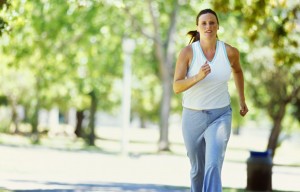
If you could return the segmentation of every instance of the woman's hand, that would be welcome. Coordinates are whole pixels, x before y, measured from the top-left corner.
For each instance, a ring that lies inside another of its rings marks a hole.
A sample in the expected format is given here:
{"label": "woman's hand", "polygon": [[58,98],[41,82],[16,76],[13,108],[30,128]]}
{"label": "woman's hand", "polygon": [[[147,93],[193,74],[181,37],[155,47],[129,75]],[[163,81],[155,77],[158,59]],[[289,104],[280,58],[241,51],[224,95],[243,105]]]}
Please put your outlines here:
{"label": "woman's hand", "polygon": [[198,80],[201,80],[205,78],[211,71],[210,65],[209,65],[207,61],[206,61],[204,65],[202,65],[197,75],[198,76]]}
{"label": "woman's hand", "polygon": [[247,113],[249,111],[247,106],[245,102],[241,102],[243,103],[240,103],[240,114],[241,116],[245,116]]}

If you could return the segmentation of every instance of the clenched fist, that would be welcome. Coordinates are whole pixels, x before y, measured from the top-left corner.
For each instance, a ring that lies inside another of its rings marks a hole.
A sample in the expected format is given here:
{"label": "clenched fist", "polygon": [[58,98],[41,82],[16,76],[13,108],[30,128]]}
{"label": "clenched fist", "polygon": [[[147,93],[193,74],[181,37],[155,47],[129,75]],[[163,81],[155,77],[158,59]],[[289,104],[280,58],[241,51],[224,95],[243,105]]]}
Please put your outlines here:
{"label": "clenched fist", "polygon": [[205,78],[211,71],[210,65],[209,65],[207,61],[206,61],[204,65],[202,65],[198,73],[198,77],[199,76],[201,80]]}

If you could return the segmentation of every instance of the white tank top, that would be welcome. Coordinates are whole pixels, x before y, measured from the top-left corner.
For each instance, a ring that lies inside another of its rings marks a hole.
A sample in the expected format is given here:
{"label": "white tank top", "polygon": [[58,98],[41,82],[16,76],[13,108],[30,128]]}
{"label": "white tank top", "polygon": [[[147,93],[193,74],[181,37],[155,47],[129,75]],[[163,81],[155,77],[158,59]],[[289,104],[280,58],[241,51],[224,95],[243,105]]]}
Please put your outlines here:
{"label": "white tank top", "polygon": [[227,54],[224,42],[218,40],[216,46],[216,51],[213,59],[210,63],[205,56],[200,45],[200,41],[195,41],[197,42],[192,43],[193,57],[188,70],[186,76],[189,77],[196,75],[199,71],[201,67],[207,60],[211,68],[211,73],[209,74],[203,79],[187,90],[183,92],[183,100],[182,105],[186,108],[198,110],[211,109],[221,108],[226,106],[230,104],[230,96],[228,90],[228,82],[230,78],[231,72],[231,68],[229,60]]}

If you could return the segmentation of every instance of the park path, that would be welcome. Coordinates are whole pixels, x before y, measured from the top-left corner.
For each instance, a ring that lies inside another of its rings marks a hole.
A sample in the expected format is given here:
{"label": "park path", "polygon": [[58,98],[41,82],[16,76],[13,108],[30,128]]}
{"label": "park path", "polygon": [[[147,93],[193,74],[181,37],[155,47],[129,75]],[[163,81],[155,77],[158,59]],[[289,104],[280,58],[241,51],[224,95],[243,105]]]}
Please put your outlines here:
{"label": "park path", "polygon": [[[19,147],[0,145],[0,189],[35,191],[41,190],[46,191],[113,191],[117,192],[122,191],[149,191],[154,192],[175,191],[188,191],[189,180],[188,173],[189,166],[185,156],[165,154],[149,154],[122,156],[117,154],[111,154],[93,151],[72,151],[52,149],[41,147]],[[273,172],[273,188],[278,190],[293,191],[300,190],[300,168],[294,167],[274,167]],[[246,164],[229,161],[225,161],[223,169],[223,181],[224,187],[233,188],[245,188],[246,184]]]}
{"label": "park path", "polygon": [[[31,191],[74,191],[78,192],[85,191],[110,191],[163,192],[168,191],[173,192],[188,191],[189,183],[189,164],[182,138],[181,131],[176,124],[169,132],[172,153],[156,153],[157,147],[158,133],[157,129],[145,129],[133,128],[129,129],[127,135],[131,142],[127,145],[128,155],[120,155],[120,147],[121,129],[112,127],[102,127],[97,129],[97,134],[102,138],[98,149],[86,151],[82,150],[76,150],[76,145],[73,140],[65,141],[69,139],[64,137],[59,140],[55,139],[51,141],[50,147],[20,145],[14,136],[8,137],[1,136],[2,145],[0,145],[0,189]],[[228,188],[245,189],[247,182],[247,166],[246,161],[249,156],[249,149],[262,151],[266,145],[269,131],[257,128],[256,123],[242,129],[239,135],[231,135],[228,145],[222,172],[223,187]],[[273,189],[285,191],[300,191],[300,167],[286,165],[300,165],[299,141],[300,135],[293,137],[283,143],[276,153],[274,163],[272,180],[273,184]],[[63,143],[72,146],[72,150],[67,150],[60,144]]]}

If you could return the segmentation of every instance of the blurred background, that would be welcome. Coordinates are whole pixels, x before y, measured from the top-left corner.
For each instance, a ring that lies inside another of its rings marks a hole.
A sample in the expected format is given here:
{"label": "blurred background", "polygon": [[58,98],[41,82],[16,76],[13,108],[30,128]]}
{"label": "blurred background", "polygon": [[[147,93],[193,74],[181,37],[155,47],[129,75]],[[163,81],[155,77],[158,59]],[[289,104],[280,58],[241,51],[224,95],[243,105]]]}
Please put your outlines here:
{"label": "blurred background", "polygon": [[239,49],[241,62],[245,79],[245,92],[248,106],[250,110],[247,116],[243,118],[239,116],[238,99],[233,80],[229,83],[233,112],[232,136],[229,142],[224,164],[222,177],[225,191],[245,191],[247,184],[247,160],[251,151],[272,151],[270,158],[273,163],[272,186],[275,191],[300,191],[300,41],[300,2],[293,0],[147,0],[143,1],[133,0],[0,0],[0,144],[0,191],[36,190],[63,191],[189,191],[189,163],[181,134],[181,94],[175,95],[172,90],[174,67],[179,51],[188,44],[189,38],[185,33],[196,28],[196,17],[199,11],[205,8],[211,8],[217,12],[220,23],[218,34],[219,39]]}

